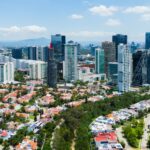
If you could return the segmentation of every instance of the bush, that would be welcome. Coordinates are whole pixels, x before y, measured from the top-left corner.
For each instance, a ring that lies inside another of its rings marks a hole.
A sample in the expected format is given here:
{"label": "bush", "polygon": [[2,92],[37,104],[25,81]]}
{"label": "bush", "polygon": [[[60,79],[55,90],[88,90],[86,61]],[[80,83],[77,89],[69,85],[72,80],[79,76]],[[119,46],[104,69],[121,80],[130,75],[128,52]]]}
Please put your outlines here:
{"label": "bush", "polygon": [[125,147],[125,143],[126,142],[122,141],[119,143],[121,144],[124,149]]}

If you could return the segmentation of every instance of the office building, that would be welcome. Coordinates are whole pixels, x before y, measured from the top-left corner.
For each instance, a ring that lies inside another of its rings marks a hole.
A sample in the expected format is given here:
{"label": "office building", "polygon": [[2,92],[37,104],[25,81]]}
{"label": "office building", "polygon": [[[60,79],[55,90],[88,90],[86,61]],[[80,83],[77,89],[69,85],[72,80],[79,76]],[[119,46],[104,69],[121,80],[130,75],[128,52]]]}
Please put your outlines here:
{"label": "office building", "polygon": [[108,81],[113,84],[117,85],[118,79],[118,63],[116,62],[109,62],[108,65]]}
{"label": "office building", "polygon": [[131,84],[132,72],[132,57],[129,49],[127,45],[121,44],[119,44],[118,49],[118,86],[119,92],[128,92],[130,89]]}
{"label": "office building", "polygon": [[150,84],[150,49],[143,51],[142,58],[142,65],[141,63],[142,67],[142,80],[143,84]]}
{"label": "office building", "polygon": [[150,32],[147,32],[145,35],[145,49],[150,49]]}
{"label": "office building", "polygon": [[65,46],[65,60],[63,64],[63,76],[66,82],[67,80],[67,82],[76,81],[78,79],[77,64],[77,55],[78,47],[78,43],[74,43],[73,41],[69,41]]}
{"label": "office building", "polygon": [[97,47],[98,49],[98,46],[95,46],[92,44],[89,45],[90,54],[93,56],[95,56],[95,51]]}
{"label": "office building", "polygon": [[124,35],[119,34],[112,36],[112,41],[115,45],[116,51],[116,60],[118,60],[118,45],[121,44],[127,44],[127,35]]}
{"label": "office building", "polygon": [[28,47],[28,59],[31,60],[37,60],[37,56],[36,47],[34,46],[30,47]]}
{"label": "office building", "polygon": [[51,42],[53,46],[54,50],[54,59],[56,60],[57,64],[57,70],[58,80],[62,80],[63,76],[63,63],[65,55],[65,49],[66,37],[62,35],[58,34],[54,35],[52,35],[51,38]]}
{"label": "office building", "polygon": [[143,84],[142,70],[143,64],[143,51],[141,50],[136,51],[138,52],[133,53],[132,57],[133,59],[133,72],[132,85],[137,86],[139,86]]}
{"label": "office building", "polygon": [[28,59],[33,60],[46,61],[47,63],[48,59],[48,47],[36,46],[31,46],[33,47],[28,47],[28,52],[29,50],[28,55]]}
{"label": "office building", "polygon": [[136,52],[139,47],[137,46],[139,45],[134,42],[132,42],[130,46],[130,51],[132,54]]}
{"label": "office building", "polygon": [[47,77],[47,63],[43,61],[29,60],[20,59],[16,59],[16,69],[19,70],[28,72],[29,78],[30,79],[41,80],[45,81],[45,80]]}
{"label": "office building", "polygon": [[0,83],[3,84],[10,83],[14,82],[14,63],[12,62],[0,62]]}
{"label": "office building", "polygon": [[101,48],[97,48],[95,52],[95,68],[96,74],[104,74],[104,50]]}
{"label": "office building", "polygon": [[54,58],[57,60],[55,61],[62,62],[64,60],[65,48],[66,39],[65,36],[58,34],[54,35],[52,35],[51,38],[51,42],[53,46],[54,50]]}
{"label": "office building", "polygon": [[47,63],[48,59],[48,47],[36,46],[28,46],[30,47],[25,47],[14,49],[12,49],[12,57],[16,59],[26,59],[33,60],[46,61]]}
{"label": "office building", "polygon": [[111,42],[105,41],[107,42],[102,42],[102,49],[104,49],[104,71],[107,77],[108,77],[108,63],[111,62],[116,62],[116,55],[115,44]]}
{"label": "office building", "polygon": [[28,59],[28,47],[21,47],[23,48],[18,48],[12,49],[12,57],[16,59]]}
{"label": "office building", "polygon": [[48,59],[48,63],[47,78],[49,87],[53,87],[53,88],[57,86],[57,66],[56,62],[54,58],[54,47],[53,49],[52,44],[50,44],[49,48]]}
{"label": "office building", "polygon": [[45,47],[43,47],[43,61],[48,62],[49,58],[49,47],[47,46]]}

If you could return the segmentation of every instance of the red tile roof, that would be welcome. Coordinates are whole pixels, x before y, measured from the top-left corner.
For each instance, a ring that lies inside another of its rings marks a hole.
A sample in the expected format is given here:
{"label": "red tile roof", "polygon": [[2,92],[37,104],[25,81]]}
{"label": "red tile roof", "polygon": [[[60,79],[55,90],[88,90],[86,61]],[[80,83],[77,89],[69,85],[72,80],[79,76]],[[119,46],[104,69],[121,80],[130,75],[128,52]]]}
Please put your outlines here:
{"label": "red tile roof", "polygon": [[94,138],[96,142],[102,142],[104,141],[115,142],[113,141],[117,142],[117,136],[115,132],[110,132],[106,133],[98,133],[98,135]]}
{"label": "red tile roof", "polygon": [[7,131],[3,130],[1,134],[2,137],[6,137],[8,135]]}

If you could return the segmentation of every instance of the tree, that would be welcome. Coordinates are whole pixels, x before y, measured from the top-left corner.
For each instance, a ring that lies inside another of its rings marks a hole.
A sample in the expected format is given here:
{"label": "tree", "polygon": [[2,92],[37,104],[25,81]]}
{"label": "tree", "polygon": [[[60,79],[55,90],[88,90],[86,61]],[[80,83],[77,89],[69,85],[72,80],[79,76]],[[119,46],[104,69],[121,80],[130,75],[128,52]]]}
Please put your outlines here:
{"label": "tree", "polygon": [[22,72],[18,70],[19,71],[15,71],[14,77],[16,81],[23,82],[25,82],[24,74],[25,76],[24,72]]}
{"label": "tree", "polygon": [[4,141],[3,146],[3,150],[10,150],[9,146],[9,142],[8,141]]}
{"label": "tree", "polygon": [[126,142],[122,141],[119,143],[121,144],[124,149],[125,147],[125,143]]}
{"label": "tree", "polygon": [[147,148],[150,148],[150,135],[147,143]]}
{"label": "tree", "polygon": [[0,146],[3,142],[3,139],[1,137],[0,140]]}

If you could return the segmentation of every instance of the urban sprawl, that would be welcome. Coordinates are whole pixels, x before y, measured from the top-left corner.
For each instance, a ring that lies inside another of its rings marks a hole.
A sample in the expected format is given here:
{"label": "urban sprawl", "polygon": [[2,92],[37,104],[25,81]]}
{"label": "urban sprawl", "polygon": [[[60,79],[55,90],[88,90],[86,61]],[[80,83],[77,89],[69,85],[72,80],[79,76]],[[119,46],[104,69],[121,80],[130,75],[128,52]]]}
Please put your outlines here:
{"label": "urban sprawl", "polygon": [[66,42],[66,37],[60,34],[52,35],[49,46],[32,45],[24,47],[1,47],[0,50],[0,149],[7,150],[73,150],[131,150],[138,149],[145,150],[150,148],[150,95],[150,33],[145,33],[145,44],[132,42],[128,42],[128,35],[117,34],[112,36],[112,41],[105,41],[96,45],[91,43],[85,45],[72,41]]}

